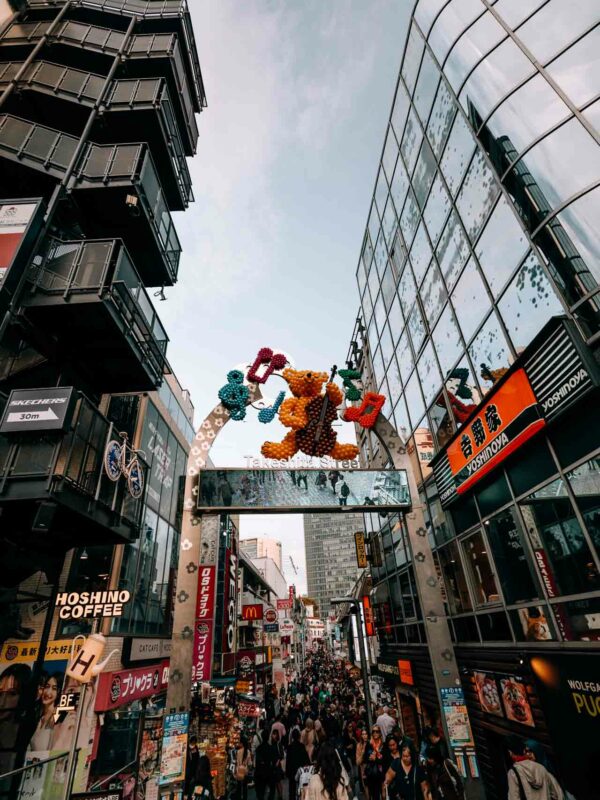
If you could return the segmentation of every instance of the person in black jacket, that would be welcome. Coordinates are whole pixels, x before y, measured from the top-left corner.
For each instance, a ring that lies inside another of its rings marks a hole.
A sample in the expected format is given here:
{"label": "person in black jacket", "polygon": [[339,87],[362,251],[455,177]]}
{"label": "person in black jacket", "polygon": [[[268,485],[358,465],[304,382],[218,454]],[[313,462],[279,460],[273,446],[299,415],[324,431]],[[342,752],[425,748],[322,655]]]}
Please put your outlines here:
{"label": "person in black jacket", "polygon": [[279,758],[278,750],[271,746],[266,730],[263,734],[262,741],[257,748],[255,753],[254,780],[256,796],[257,800],[264,800],[266,788],[269,788],[268,800],[273,800],[275,792],[276,782],[276,765]]}
{"label": "person in black jacket", "polygon": [[296,800],[296,782],[295,777],[298,769],[310,765],[310,760],[306,748],[300,741],[300,732],[297,728],[292,731],[292,741],[287,750],[286,763],[286,775],[289,782],[288,787],[288,800]]}

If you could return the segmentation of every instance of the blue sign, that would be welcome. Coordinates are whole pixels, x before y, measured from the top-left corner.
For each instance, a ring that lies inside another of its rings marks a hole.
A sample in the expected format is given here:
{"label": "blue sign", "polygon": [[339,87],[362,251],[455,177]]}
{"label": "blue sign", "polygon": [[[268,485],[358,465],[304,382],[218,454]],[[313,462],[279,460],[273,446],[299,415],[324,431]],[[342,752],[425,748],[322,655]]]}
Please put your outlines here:
{"label": "blue sign", "polygon": [[279,632],[279,624],[277,623],[265,623],[263,627],[265,633],[275,633]]}
{"label": "blue sign", "polygon": [[189,712],[180,712],[173,714],[169,714],[164,717],[162,753],[161,757],[160,780],[161,785],[178,782],[182,782],[185,778],[185,769],[187,742],[187,736],[189,724]]}

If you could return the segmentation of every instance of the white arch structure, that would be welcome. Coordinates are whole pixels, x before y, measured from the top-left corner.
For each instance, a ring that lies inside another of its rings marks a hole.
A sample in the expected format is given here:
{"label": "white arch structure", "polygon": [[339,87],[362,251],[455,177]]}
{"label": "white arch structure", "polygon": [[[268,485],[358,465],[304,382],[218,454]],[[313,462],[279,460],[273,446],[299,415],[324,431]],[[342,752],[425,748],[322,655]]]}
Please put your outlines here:
{"label": "white arch structure", "polygon": [[[216,438],[230,418],[229,411],[219,403],[198,427],[188,459],[179,557],[170,667],[170,677],[166,706],[168,711],[189,711],[191,696],[195,614],[198,586],[198,568],[206,564],[216,564],[219,536],[219,514],[200,514],[196,511],[199,473],[207,465],[210,450]],[[404,469],[407,473],[412,505],[411,511],[404,514],[420,603],[424,618],[433,670],[439,695],[440,689],[460,686],[460,680],[449,630],[445,614],[441,588],[436,571],[428,535],[423,507],[420,500],[414,473],[404,442],[390,422],[380,413],[373,430],[382,445],[379,458],[381,467],[388,457],[395,469]],[[262,397],[258,384],[250,384],[250,396],[248,406]]]}

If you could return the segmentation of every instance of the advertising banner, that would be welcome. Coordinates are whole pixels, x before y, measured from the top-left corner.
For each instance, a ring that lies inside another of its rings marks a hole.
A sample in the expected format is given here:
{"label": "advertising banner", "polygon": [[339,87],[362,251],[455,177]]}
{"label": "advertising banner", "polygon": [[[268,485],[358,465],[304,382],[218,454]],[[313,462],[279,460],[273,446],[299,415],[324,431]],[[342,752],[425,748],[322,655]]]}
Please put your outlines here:
{"label": "advertising banner", "polygon": [[28,226],[33,217],[38,206],[37,203],[17,202],[13,203],[0,203],[0,288],[1,288],[7,273],[22,242]]}
{"label": "advertising banner", "polygon": [[440,688],[443,711],[449,736],[449,743],[452,748],[459,748],[467,746],[473,746],[474,742],[472,737],[468,714],[463,692],[462,687]]}
{"label": "advertising banner", "polygon": [[238,715],[241,717],[245,717],[256,718],[260,717],[260,704],[246,701],[238,701],[237,707]]}
{"label": "advertising banner", "polygon": [[157,665],[101,674],[99,680],[95,706],[97,712],[115,709],[122,705],[154,695],[166,690],[168,684],[169,670],[169,661],[166,660]]}
{"label": "advertising banner", "polygon": [[277,599],[276,604],[277,610],[288,610],[293,608],[293,601],[290,597],[289,599]]}
{"label": "advertising banner", "polygon": [[318,482],[321,473],[326,479],[325,473],[317,469],[305,469],[307,488],[300,488],[295,478],[295,470],[283,469],[265,470],[266,475],[257,475],[261,470],[227,469],[223,470],[203,470],[199,477],[198,510],[208,513],[227,510],[241,513],[246,512],[261,513],[289,511],[309,513],[356,511],[369,511],[373,506],[386,510],[396,510],[411,507],[406,470],[343,470],[335,483],[338,488],[337,492],[325,491]]}
{"label": "advertising banner", "polygon": [[160,771],[160,785],[184,781],[185,777],[187,738],[189,723],[189,712],[171,714],[167,714],[164,719],[163,738]]}
{"label": "advertising banner", "polygon": [[581,654],[556,654],[532,657],[530,661],[553,746],[553,750],[560,769],[562,787],[579,800],[591,800],[598,796],[598,766],[600,759],[600,660],[599,654],[589,651]]}
{"label": "advertising banner", "polygon": [[212,565],[200,565],[198,573],[198,586],[194,632],[193,680],[197,682],[209,681],[212,674],[213,641],[215,616],[216,584],[216,567]]}
{"label": "advertising banner", "polygon": [[12,390],[0,424],[0,433],[18,433],[45,430],[64,430],[70,424],[75,403],[76,395],[73,387],[51,387],[49,388]]}

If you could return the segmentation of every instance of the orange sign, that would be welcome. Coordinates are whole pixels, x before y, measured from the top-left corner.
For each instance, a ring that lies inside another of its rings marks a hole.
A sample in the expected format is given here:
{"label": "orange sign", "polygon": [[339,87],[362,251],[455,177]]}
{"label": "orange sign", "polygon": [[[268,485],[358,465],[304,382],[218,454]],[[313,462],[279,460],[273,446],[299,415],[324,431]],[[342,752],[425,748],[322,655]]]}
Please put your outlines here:
{"label": "orange sign", "polygon": [[411,662],[408,660],[398,660],[397,664],[399,673],[400,681],[402,683],[410,685],[414,685]]}
{"label": "orange sign", "polygon": [[478,414],[459,432],[456,438],[448,447],[446,455],[459,494],[463,493],[506,458],[545,425],[545,420],[541,418],[538,403],[524,369],[518,369],[506,380],[482,407]]}
{"label": "orange sign", "polygon": [[261,620],[263,617],[263,606],[260,602],[256,604],[242,605],[242,620]]}
{"label": "orange sign", "polygon": [[365,629],[367,636],[374,636],[375,632],[373,614],[372,608],[369,595],[364,595],[362,599],[363,607],[364,611]]}

